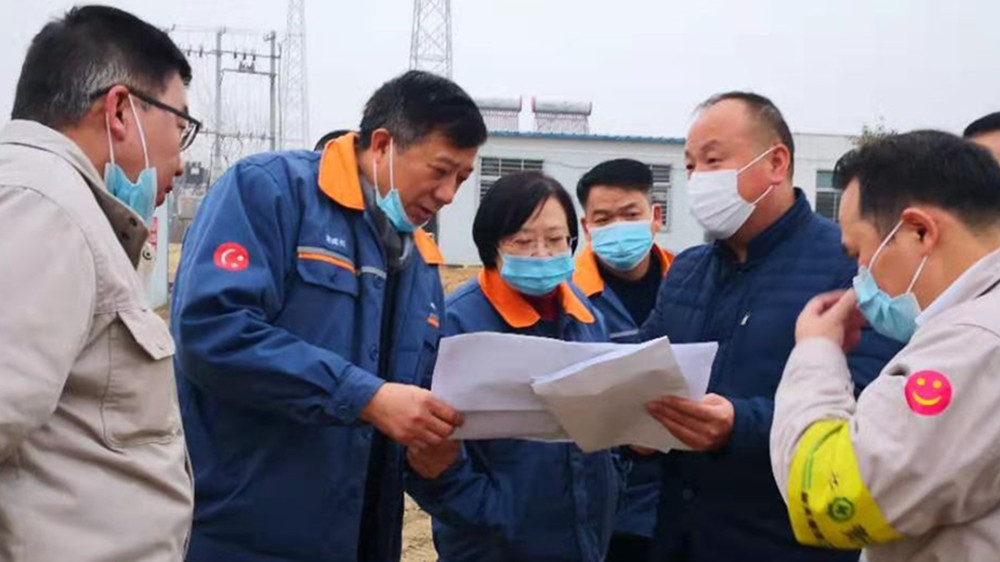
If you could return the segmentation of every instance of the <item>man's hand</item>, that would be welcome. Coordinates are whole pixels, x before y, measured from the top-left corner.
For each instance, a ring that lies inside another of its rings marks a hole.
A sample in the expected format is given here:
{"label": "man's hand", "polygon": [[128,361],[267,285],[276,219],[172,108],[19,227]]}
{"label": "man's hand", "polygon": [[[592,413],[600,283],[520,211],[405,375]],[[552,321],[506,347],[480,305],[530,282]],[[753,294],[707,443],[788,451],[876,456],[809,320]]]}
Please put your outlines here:
{"label": "man's hand", "polygon": [[702,400],[697,402],[681,397],[668,395],[647,404],[647,411],[679,440],[697,451],[712,451],[720,448],[728,442],[734,423],[734,407],[728,399],[715,394],[708,394]]}
{"label": "man's hand", "polygon": [[417,386],[395,383],[386,383],[381,386],[361,413],[361,419],[372,424],[384,434],[401,445],[418,449],[437,446],[444,442],[463,421],[460,413],[434,396],[431,392]]}
{"label": "man's hand", "polygon": [[407,459],[409,464],[416,473],[425,479],[432,480],[437,478],[455,462],[459,455],[461,444],[457,441],[445,441],[438,446],[421,449],[407,448]]}
{"label": "man's hand", "polygon": [[799,316],[796,326],[796,341],[801,342],[807,339],[818,337],[828,339],[843,349],[845,353],[850,352],[860,341],[862,328],[866,321],[857,307],[857,298],[853,289],[822,294],[809,301]]}

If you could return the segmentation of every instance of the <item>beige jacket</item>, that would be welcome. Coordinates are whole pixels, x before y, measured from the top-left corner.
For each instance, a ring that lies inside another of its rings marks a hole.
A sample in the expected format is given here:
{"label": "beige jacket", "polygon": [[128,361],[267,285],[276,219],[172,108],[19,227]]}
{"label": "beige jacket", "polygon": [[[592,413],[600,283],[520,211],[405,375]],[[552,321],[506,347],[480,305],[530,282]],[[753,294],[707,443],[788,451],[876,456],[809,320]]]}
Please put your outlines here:
{"label": "beige jacket", "polygon": [[1000,251],[979,261],[925,312],[915,336],[855,401],[843,352],[829,340],[815,339],[801,342],[792,354],[778,390],[771,439],[772,463],[778,485],[787,500],[792,524],[800,541],[827,546],[865,548],[869,562],[1000,561],[1000,287]]}
{"label": "beige jacket", "polygon": [[34,122],[12,121],[0,130],[0,562],[170,562],[182,560],[192,517],[192,484],[178,407],[171,359],[174,349],[166,324],[146,305],[145,289],[136,270],[148,232],[140,219],[105,190],[104,183],[82,151],[64,135]]}

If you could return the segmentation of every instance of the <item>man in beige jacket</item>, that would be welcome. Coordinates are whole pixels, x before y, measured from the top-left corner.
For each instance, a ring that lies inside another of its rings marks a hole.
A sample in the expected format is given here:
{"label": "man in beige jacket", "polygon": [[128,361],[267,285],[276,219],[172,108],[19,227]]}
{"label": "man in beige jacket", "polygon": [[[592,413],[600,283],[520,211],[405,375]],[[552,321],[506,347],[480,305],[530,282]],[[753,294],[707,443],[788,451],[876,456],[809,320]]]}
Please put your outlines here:
{"label": "man in beige jacket", "polygon": [[[823,295],[808,304],[797,322],[796,343],[778,390],[771,439],[772,465],[799,542],[834,548],[865,548],[869,561],[1000,561],[1000,426],[996,419],[1000,390],[1000,169],[987,150],[945,133],[922,131],[874,140],[842,157],[835,170],[835,183],[844,191],[840,213],[845,248],[862,265],[851,292]],[[843,353],[855,343],[865,319],[880,333],[907,343],[856,401]]]}
{"label": "man in beige jacket", "polygon": [[0,562],[162,562],[182,560],[191,520],[192,489],[171,361],[174,348],[166,325],[147,305],[146,292],[137,270],[148,234],[147,220],[181,170],[180,151],[193,137],[198,125],[184,110],[190,66],[166,34],[122,10],[90,6],[75,8],[43,28],[30,45],[18,84],[11,121],[0,130]]}

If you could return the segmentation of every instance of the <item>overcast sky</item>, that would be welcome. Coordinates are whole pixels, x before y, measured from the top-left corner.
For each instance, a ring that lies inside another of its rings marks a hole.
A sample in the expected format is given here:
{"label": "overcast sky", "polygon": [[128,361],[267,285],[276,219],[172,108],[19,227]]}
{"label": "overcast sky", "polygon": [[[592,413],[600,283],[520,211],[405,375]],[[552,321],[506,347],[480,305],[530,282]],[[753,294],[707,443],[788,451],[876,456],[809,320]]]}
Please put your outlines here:
{"label": "overcast sky", "polygon": [[[780,106],[794,131],[857,134],[863,125],[881,120],[892,129],[931,127],[959,132],[971,119],[1000,108],[1000,3],[996,0],[839,0],[833,1],[771,0],[707,1],[621,0],[453,0],[454,78],[474,96],[542,96],[594,102],[592,132],[683,137],[694,105],[714,92],[746,88],[770,96]],[[311,136],[316,137],[327,129],[356,125],[363,102],[381,82],[408,67],[412,4],[409,0],[306,0]],[[174,24],[284,30],[286,2],[282,0],[113,0],[109,2],[162,27]],[[5,119],[9,114],[21,61],[31,38],[45,22],[74,4],[63,0],[0,0],[0,34],[4,39],[4,54],[0,59],[0,111]]]}

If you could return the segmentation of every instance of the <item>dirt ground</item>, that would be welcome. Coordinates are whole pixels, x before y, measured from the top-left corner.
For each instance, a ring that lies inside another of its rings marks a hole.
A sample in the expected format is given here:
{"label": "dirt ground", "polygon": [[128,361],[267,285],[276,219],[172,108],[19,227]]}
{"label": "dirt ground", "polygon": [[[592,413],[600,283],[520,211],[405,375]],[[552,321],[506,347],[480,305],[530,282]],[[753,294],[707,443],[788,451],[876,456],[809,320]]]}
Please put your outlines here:
{"label": "dirt ground", "polygon": [[[431,524],[429,516],[420,509],[412,499],[406,496],[405,501],[402,548],[402,562],[435,562],[437,558],[431,536]],[[477,275],[481,268],[477,267],[442,267],[441,272],[442,280],[446,294],[452,291],[468,280]],[[181,244],[171,244],[169,254],[170,263],[168,271],[169,281],[173,283],[181,254]],[[168,309],[164,307],[157,311],[168,321]]]}

